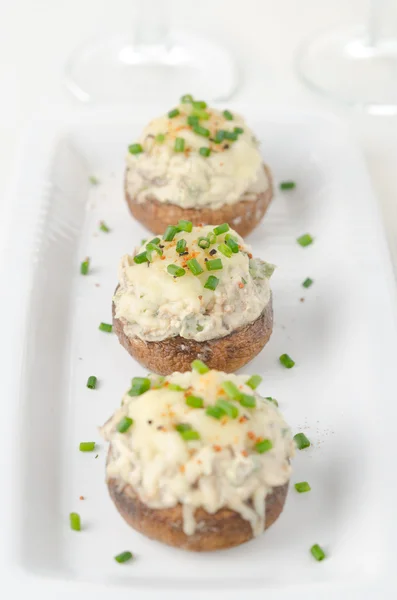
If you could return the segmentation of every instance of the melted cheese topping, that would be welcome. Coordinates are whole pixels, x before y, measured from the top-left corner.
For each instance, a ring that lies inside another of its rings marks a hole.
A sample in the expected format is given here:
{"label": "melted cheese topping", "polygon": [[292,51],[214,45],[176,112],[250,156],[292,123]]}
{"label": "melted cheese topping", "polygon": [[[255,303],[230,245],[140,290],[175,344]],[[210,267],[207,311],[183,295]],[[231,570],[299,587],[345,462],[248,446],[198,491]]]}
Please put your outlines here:
{"label": "melted cheese topping", "polygon": [[[208,120],[200,120],[199,124],[210,131],[210,138],[196,134],[187,122],[187,118],[193,111],[190,103],[178,105],[179,115],[171,119],[164,115],[150,122],[143,132],[139,140],[145,152],[138,154],[127,154],[126,188],[129,195],[142,203],[149,197],[155,198],[160,202],[168,202],[186,208],[200,208],[208,206],[215,209],[225,204],[233,204],[239,201],[256,199],[256,195],[267,190],[269,182],[264,170],[258,142],[240,115],[233,114],[233,120],[226,120],[222,113],[216,110],[207,108]],[[236,126],[244,130],[235,142],[226,140],[219,144],[212,141],[217,131],[222,130],[233,132]],[[185,139],[185,152],[174,152],[176,137]],[[211,148],[211,155],[207,157],[200,156],[199,151],[202,147]],[[155,140],[157,134],[166,135],[164,140],[161,144]]]}
{"label": "melted cheese topping", "polygon": [[[198,246],[198,239],[213,231],[213,226],[193,227],[192,233],[179,232],[172,242],[161,241],[163,256],[153,255],[153,263],[136,264],[131,256],[126,255],[122,258],[119,269],[119,287],[114,297],[116,317],[122,320],[126,335],[149,341],[158,341],[175,336],[202,341],[226,336],[236,329],[257,319],[270,300],[270,288],[268,278],[274,267],[258,259],[251,259],[250,249],[233,230],[229,231],[237,240],[241,250],[229,258],[220,253],[217,248],[225,239],[225,235],[219,235],[215,244],[204,250]],[[203,269],[203,273],[195,277],[186,264],[192,258],[196,259]],[[173,277],[166,269],[172,263],[186,269],[183,277]],[[222,270],[207,271],[206,262],[220,257],[223,266]],[[215,291],[205,288],[205,283],[211,274],[220,279]],[[176,245],[179,239],[186,240],[186,254],[180,256],[176,251]],[[139,253],[146,249],[142,246]]]}
{"label": "melted cheese topping", "polygon": [[[295,448],[290,429],[273,403],[262,398],[245,384],[249,376],[210,371],[203,375],[196,372],[175,373],[165,378],[160,389],[151,389],[139,397],[124,396],[122,405],[102,428],[102,436],[111,443],[106,478],[116,478],[122,487],[129,483],[144,504],[157,510],[182,504],[184,533],[191,536],[199,526],[194,519],[196,508],[203,507],[210,515],[224,507],[235,511],[251,524],[255,536],[265,528],[265,499],[272,489],[289,481],[291,472],[290,461]],[[222,389],[223,381],[233,381],[243,393],[256,396],[256,408],[245,408],[236,401],[227,400],[238,409],[238,416],[233,419],[227,416],[217,419],[206,414],[206,407],[214,405],[219,397],[226,397]],[[180,424],[188,425],[199,434],[199,440],[185,441],[175,427]],[[188,394],[203,398],[204,408],[191,408],[185,403]],[[133,419],[133,424],[126,433],[119,433],[116,426],[125,415]],[[256,443],[264,439],[272,441],[272,449],[261,454],[255,448]],[[170,384],[181,386],[182,391],[167,389]],[[160,380],[153,375],[153,384]]]}

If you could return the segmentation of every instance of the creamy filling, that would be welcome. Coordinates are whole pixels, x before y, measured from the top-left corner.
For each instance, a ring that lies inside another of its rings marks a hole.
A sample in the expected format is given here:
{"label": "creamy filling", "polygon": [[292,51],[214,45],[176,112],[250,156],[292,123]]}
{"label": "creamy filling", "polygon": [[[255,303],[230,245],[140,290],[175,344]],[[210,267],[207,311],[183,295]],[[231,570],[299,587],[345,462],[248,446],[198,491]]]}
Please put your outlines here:
{"label": "creamy filling", "polygon": [[[216,209],[223,205],[234,204],[241,200],[252,200],[269,188],[268,178],[264,170],[258,142],[244,120],[238,114],[233,114],[233,120],[226,120],[221,112],[207,108],[205,112],[209,115],[209,119],[200,121],[200,125],[211,132],[209,138],[198,135],[187,123],[187,118],[193,111],[191,104],[181,104],[178,108],[181,114],[171,119],[164,115],[150,122],[139,139],[144,151],[138,154],[127,153],[126,189],[129,195],[140,203],[145,202],[147,198],[154,198],[162,203],[170,203],[186,208],[199,208],[208,207]],[[233,132],[236,127],[243,130],[236,141],[225,140],[219,144],[214,142],[217,131],[222,130]],[[185,145],[184,152],[175,152],[175,138],[183,138]],[[209,148],[211,152],[210,156],[202,156],[199,148]],[[164,136],[164,140],[160,143],[155,140],[159,134]]]}
{"label": "creamy filling", "polygon": [[[161,242],[163,257],[155,255],[152,263],[136,264],[131,256],[126,255],[122,258],[119,270],[119,287],[113,299],[117,318],[122,319],[125,335],[148,341],[158,341],[175,336],[202,341],[223,337],[258,318],[269,302],[271,293],[269,279],[274,267],[258,259],[253,259],[249,249],[238,234],[231,230],[240,247],[240,251],[227,258],[219,250],[219,245],[225,241],[225,235],[218,236],[217,241],[205,250],[198,247],[198,239],[213,231],[213,226],[195,227],[191,233],[179,232],[172,242]],[[195,277],[187,266],[187,259],[196,258],[204,272]],[[173,277],[166,269],[171,263],[186,268],[183,277]],[[218,258],[222,260],[222,270],[207,271],[206,261]],[[204,286],[210,274],[220,280],[214,291]],[[180,256],[176,252],[176,243],[182,239],[186,241],[186,255]],[[138,251],[138,255],[145,250],[143,246]]]}
{"label": "creamy filling", "polygon": [[[261,533],[265,526],[265,500],[274,488],[288,482],[291,473],[290,460],[294,453],[294,443],[288,426],[274,404],[262,398],[244,383],[249,379],[246,375],[237,376],[216,371],[210,371],[202,376],[195,372],[175,373],[164,380],[160,389],[152,389],[137,397],[125,395],[122,405],[102,428],[102,436],[111,443],[111,450],[107,466],[107,479],[116,479],[120,486],[130,485],[143,503],[154,509],[168,508],[182,504],[183,530],[187,536],[204,527],[195,518],[196,509],[201,507],[212,515],[222,508],[228,508],[236,512],[251,524],[254,535]],[[206,414],[206,407],[213,405],[222,394],[223,381],[232,381],[241,392],[256,397],[256,408],[245,408],[236,401],[227,400],[239,410],[236,419],[227,416],[217,419]],[[175,428],[182,423],[199,434],[199,439],[186,441]],[[133,424],[126,433],[118,433],[117,425],[125,415],[133,419]],[[204,408],[192,408],[185,403],[188,394],[203,398]],[[272,448],[261,454],[256,449],[257,441],[271,440]],[[170,384],[178,385],[182,390],[168,388]],[[153,375],[153,383],[159,380]]]}

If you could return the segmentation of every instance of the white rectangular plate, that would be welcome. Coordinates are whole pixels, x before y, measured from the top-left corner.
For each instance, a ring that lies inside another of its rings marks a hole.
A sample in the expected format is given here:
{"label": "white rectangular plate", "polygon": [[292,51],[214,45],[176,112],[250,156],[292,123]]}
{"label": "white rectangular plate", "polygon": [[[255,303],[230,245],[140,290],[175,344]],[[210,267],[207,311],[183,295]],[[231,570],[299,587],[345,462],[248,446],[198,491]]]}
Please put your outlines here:
{"label": "white rectangular plate", "polygon": [[[304,431],[313,444],[294,459],[292,482],[309,480],[313,491],[299,496],[292,487],[283,515],[265,535],[241,547],[213,554],[190,554],[152,542],[127,527],[108,498],[104,478],[106,450],[96,430],[117,407],[131,377],[145,372],[119,345],[116,336],[98,331],[100,321],[111,322],[111,297],[116,284],[118,259],[148,234],[129,214],[122,197],[124,151],[149,118],[164,108],[150,107],[123,112],[84,112],[43,119],[35,124],[28,136],[11,199],[15,206],[10,252],[4,278],[3,365],[11,355],[12,361],[3,379],[3,418],[6,489],[0,499],[5,534],[2,585],[22,586],[31,593],[39,588],[41,597],[101,597],[196,598],[206,596],[233,599],[249,593],[252,598],[336,598],[388,598],[396,583],[391,562],[396,540],[396,485],[392,467],[396,410],[394,367],[396,340],[394,283],[376,205],[363,163],[342,122],[323,115],[246,106],[239,107],[262,142],[262,151],[275,176],[276,196],[263,222],[249,238],[254,253],[279,266],[273,278],[275,325],[270,343],[244,371],[263,375],[262,394],[278,398],[280,408],[294,431]],[[84,528],[80,534],[69,531],[68,514],[79,511]],[[137,556],[134,562],[118,566],[112,556],[128,548]],[[316,564],[308,551],[315,542],[325,548],[328,559]],[[78,451],[79,441],[97,440],[99,452],[83,454]],[[312,247],[300,248],[295,238],[308,231],[316,238]],[[279,365],[278,357],[286,351],[297,363],[290,371]],[[297,182],[297,190],[281,193],[276,183],[288,178]],[[88,255],[93,266],[88,277],[79,275],[79,264]],[[94,374],[100,382],[95,392],[86,388],[87,377]],[[108,235],[97,228],[101,219],[112,229]],[[301,286],[306,276],[315,280],[310,290]],[[99,186],[89,184],[89,175],[98,177]]]}

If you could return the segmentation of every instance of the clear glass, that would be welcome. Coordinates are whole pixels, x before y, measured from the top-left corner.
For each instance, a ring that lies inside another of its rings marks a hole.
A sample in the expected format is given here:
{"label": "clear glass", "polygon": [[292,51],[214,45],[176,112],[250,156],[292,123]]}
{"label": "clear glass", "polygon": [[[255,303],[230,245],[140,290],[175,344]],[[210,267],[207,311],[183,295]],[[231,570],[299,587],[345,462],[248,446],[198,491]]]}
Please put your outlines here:
{"label": "clear glass", "polygon": [[367,26],[348,27],[332,30],[317,36],[304,43],[298,53],[297,68],[302,79],[312,89],[338,101],[364,109],[373,114],[397,114],[397,0],[371,0],[369,17]]}
{"label": "clear glass", "polygon": [[131,33],[114,34],[89,41],[74,51],[65,68],[65,81],[68,89],[82,102],[109,103],[142,102],[155,100],[158,96],[173,103],[182,93],[189,93],[211,100],[222,100],[230,98],[237,88],[238,76],[235,62],[226,50],[216,43],[191,33],[171,30],[169,26],[170,12],[170,4],[162,0],[143,0],[138,3],[138,15]]}

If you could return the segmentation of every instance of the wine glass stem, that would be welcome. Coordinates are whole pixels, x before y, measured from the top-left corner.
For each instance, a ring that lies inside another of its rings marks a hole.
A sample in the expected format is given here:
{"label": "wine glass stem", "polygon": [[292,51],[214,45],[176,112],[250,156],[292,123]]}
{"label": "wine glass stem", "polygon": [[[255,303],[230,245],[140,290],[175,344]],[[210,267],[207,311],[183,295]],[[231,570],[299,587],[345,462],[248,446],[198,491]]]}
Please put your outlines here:
{"label": "wine glass stem", "polygon": [[380,40],[391,38],[397,40],[397,4],[396,0],[370,0],[370,7],[368,28],[369,38],[369,44],[371,47],[375,47],[379,44]]}
{"label": "wine glass stem", "polygon": [[138,3],[137,16],[133,29],[134,41],[137,46],[155,46],[164,44],[166,42],[169,30],[170,3],[160,0],[142,0]]}

